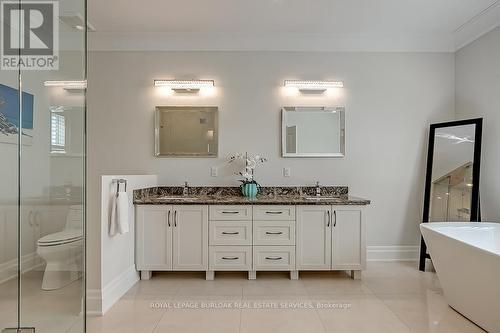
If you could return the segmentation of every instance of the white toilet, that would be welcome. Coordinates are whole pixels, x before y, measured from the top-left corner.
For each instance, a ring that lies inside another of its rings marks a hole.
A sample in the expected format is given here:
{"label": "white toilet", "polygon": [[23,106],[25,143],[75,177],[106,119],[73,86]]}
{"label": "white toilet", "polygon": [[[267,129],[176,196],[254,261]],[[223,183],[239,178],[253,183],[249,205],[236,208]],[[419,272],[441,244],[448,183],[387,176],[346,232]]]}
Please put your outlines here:
{"label": "white toilet", "polygon": [[47,235],[38,240],[37,249],[37,254],[47,262],[43,278],[42,287],[43,290],[54,290],[59,289],[77,280],[81,277],[82,263],[83,237],[82,219],[83,213],[83,209],[81,205],[76,206],[71,206],[67,215],[66,220],[65,227],[63,231]]}

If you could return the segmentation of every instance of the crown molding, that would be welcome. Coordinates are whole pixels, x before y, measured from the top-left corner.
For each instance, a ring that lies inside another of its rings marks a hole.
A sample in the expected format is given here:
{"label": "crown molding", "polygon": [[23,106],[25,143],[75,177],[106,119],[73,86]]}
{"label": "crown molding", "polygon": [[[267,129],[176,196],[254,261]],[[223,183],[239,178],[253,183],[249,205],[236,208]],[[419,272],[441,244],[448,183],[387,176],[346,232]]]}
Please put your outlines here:
{"label": "crown molding", "polygon": [[427,34],[416,34],[412,35],[404,34],[350,34],[322,35],[318,34],[276,35],[207,34],[197,33],[167,33],[101,32],[89,32],[89,50],[94,51],[301,51],[324,52],[455,52],[455,47],[453,34],[435,34],[431,36]]}
{"label": "crown molding", "polygon": [[454,33],[455,45],[455,51],[457,51],[473,42],[500,25],[500,0],[497,1],[462,25],[456,29]]}

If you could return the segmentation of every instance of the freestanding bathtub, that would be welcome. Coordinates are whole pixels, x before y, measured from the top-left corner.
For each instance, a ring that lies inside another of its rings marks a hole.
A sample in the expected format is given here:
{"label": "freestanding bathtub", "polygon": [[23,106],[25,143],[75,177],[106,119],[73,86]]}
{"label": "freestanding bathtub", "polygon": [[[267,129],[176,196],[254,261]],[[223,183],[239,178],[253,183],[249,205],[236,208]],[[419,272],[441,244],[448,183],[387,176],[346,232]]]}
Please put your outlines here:
{"label": "freestanding bathtub", "polygon": [[496,223],[460,222],[447,222],[445,223],[426,223],[420,225],[421,232],[427,245],[445,297],[449,305],[457,311],[490,333],[500,333],[500,224]]}

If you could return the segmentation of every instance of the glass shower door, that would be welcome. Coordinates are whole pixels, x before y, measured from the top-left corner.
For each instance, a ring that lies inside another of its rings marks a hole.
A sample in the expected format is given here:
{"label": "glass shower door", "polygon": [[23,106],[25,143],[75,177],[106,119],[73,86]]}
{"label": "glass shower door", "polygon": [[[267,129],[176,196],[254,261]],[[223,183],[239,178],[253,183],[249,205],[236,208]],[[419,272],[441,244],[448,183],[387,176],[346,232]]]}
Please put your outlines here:
{"label": "glass shower door", "polygon": [[11,333],[22,327],[24,332],[85,332],[85,110],[86,64],[86,4],[84,0],[45,1],[2,1],[12,5],[12,13],[2,16],[2,38],[6,29],[10,30],[10,42],[17,50],[18,68],[0,69],[0,102],[3,95],[7,102],[12,94],[17,103],[11,102],[2,111],[12,115],[12,143],[5,143],[7,137],[0,137],[1,175],[2,182],[0,226],[0,309],[0,329]]}

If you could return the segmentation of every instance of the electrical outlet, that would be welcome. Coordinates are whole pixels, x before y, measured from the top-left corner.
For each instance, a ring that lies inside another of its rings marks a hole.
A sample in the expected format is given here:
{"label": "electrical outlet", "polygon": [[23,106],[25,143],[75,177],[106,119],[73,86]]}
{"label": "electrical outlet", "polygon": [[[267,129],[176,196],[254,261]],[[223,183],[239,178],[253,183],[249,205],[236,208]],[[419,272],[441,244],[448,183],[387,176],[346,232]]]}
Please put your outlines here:
{"label": "electrical outlet", "polygon": [[217,177],[218,175],[218,168],[216,166],[212,166],[211,169],[211,176],[213,177]]}
{"label": "electrical outlet", "polygon": [[291,169],[288,167],[284,168],[283,169],[283,176],[286,177],[290,177],[291,175]]}

